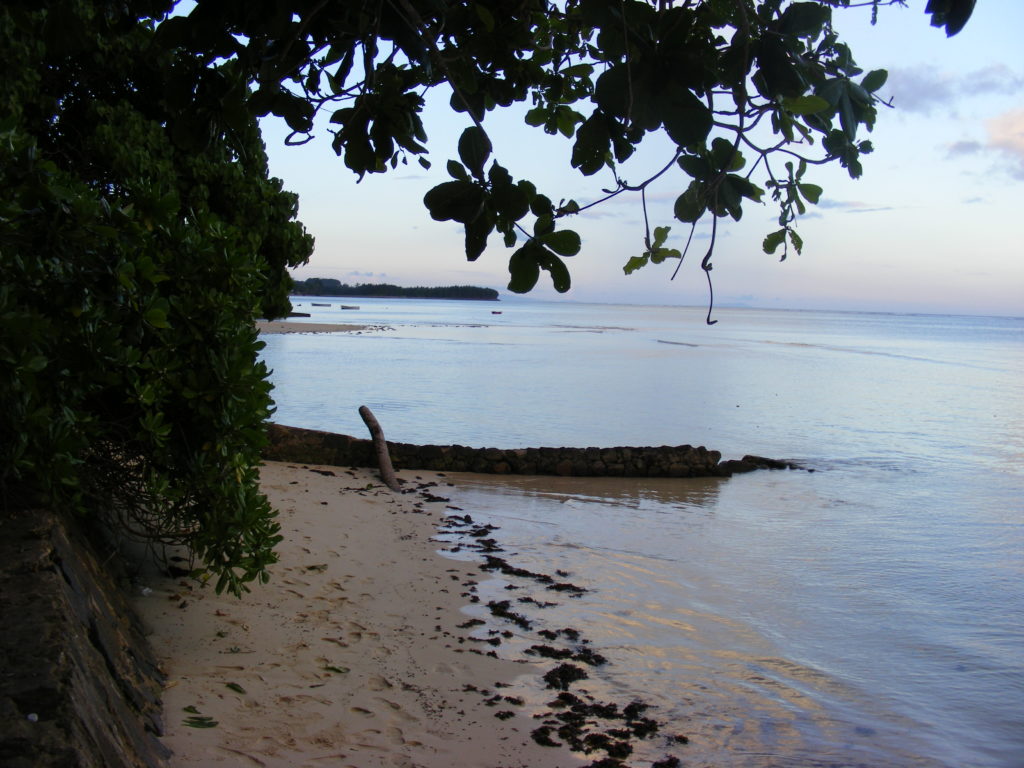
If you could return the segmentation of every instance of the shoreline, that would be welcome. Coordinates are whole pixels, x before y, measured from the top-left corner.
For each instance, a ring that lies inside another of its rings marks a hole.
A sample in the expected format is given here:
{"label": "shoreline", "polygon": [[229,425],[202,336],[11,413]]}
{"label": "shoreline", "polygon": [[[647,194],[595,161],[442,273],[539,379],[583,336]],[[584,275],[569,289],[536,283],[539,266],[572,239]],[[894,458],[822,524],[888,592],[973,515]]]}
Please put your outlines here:
{"label": "shoreline", "polygon": [[368,326],[364,324],[339,324],[317,323],[305,323],[283,320],[268,321],[264,320],[256,320],[256,328],[259,334],[319,333],[353,332],[365,330]]}
{"label": "shoreline", "polygon": [[542,662],[502,660],[466,642],[466,588],[487,577],[479,564],[443,558],[433,538],[445,513],[444,498],[427,490],[447,481],[429,473],[400,473],[407,486],[401,495],[385,490],[371,471],[268,461],[261,470],[261,485],[278,511],[283,538],[270,583],[256,586],[241,601],[185,579],[150,575],[133,603],[152,633],[149,639],[168,679],[164,693],[165,744],[174,752],[170,766],[243,765],[301,766],[322,764],[373,766],[516,766],[546,768],[580,766],[582,760],[567,750],[540,746],[531,735],[537,724],[521,706],[489,708],[487,704],[518,676],[539,674]]}

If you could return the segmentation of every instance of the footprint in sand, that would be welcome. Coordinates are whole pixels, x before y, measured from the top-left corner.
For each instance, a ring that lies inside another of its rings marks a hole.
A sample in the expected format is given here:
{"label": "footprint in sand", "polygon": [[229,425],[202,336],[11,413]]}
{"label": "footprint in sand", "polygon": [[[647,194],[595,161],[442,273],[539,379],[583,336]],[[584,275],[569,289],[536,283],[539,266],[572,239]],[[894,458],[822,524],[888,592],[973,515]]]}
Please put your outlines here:
{"label": "footprint in sand", "polygon": [[382,703],[394,712],[394,714],[404,721],[411,722],[418,722],[419,719],[405,711],[400,704],[388,700],[378,696],[376,700]]}
{"label": "footprint in sand", "polygon": [[385,729],[385,735],[394,743],[398,745],[414,747],[422,746],[422,742],[410,739],[406,740],[404,732],[399,728],[394,726],[390,726]]}
{"label": "footprint in sand", "polygon": [[380,691],[390,689],[393,687],[391,683],[381,676],[375,675],[371,675],[366,682],[366,687],[372,691]]}

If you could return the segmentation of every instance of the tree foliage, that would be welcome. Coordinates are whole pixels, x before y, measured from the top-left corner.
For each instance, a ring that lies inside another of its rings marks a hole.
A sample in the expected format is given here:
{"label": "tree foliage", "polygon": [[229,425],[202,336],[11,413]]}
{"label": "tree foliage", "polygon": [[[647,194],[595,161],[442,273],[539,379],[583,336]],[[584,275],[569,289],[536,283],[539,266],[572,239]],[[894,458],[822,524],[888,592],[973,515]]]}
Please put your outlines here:
{"label": "tree foliage", "polygon": [[[467,259],[477,260],[494,234],[509,248],[510,291],[529,292],[545,270],[559,292],[570,289],[570,275],[564,259],[580,252],[580,237],[562,222],[595,204],[626,191],[641,191],[671,170],[680,169],[690,180],[680,189],[673,214],[692,234],[698,222],[711,219],[711,241],[701,265],[710,274],[719,218],[739,220],[748,206],[769,199],[779,208],[778,227],[762,243],[767,253],[802,249],[793,222],[823,191],[806,177],[811,166],[838,163],[853,177],[860,176],[886,75],[884,70],[863,71],[836,30],[835,15],[904,4],[899,0],[533,0],[444,3],[428,0],[351,3],[305,0],[282,5],[270,0],[200,2],[189,15],[166,22],[159,31],[168,43],[231,60],[253,90],[249,105],[256,113],[281,115],[292,129],[292,143],[311,139],[318,113],[329,118],[334,149],[360,178],[418,157],[424,165],[427,139],[421,117],[426,92],[441,85],[450,92],[451,108],[466,115],[467,126],[458,143],[458,158],[446,162],[451,180],[432,188],[423,199],[433,218],[463,225]],[[584,175],[611,178],[600,199],[585,204],[546,196],[527,179],[516,180],[499,162],[485,129],[488,113],[517,102],[529,105],[526,123],[573,140],[569,163]],[[666,135],[674,146],[660,171],[642,180],[627,181],[628,162],[642,143],[654,133]],[[648,263],[683,258],[687,249],[666,248],[669,228],[652,237],[649,223],[643,234],[644,252],[626,263],[626,274]],[[951,35],[964,26],[974,0],[930,0],[926,12]]]}
{"label": "tree foliage", "polygon": [[[823,191],[808,179],[812,167],[835,162],[859,177],[886,72],[862,70],[834,27],[835,15],[866,5],[872,13],[898,0],[199,0],[176,15],[173,0],[8,0],[0,5],[0,321],[0,387],[6,402],[0,421],[0,487],[8,504],[39,499],[116,517],[127,527],[191,545],[222,587],[239,591],[249,579],[264,578],[278,535],[272,512],[256,487],[256,468],[271,402],[252,319],[287,312],[288,268],[307,259],[312,242],[295,219],[297,201],[269,176],[256,119],[274,113],[291,127],[290,143],[307,141],[324,121],[340,161],[360,178],[414,160],[429,166],[422,114],[427,92],[440,86],[467,121],[445,181],[423,198],[433,218],[462,225],[467,259],[476,260],[496,235],[509,249],[510,290],[526,293],[545,271],[560,292],[571,287],[566,259],[581,251],[582,240],[564,221],[626,190],[640,192],[673,169],[686,175],[673,214],[692,231],[699,221],[711,220],[712,239],[701,265],[709,274],[718,224],[769,198],[779,207],[779,226],[762,243],[769,254],[802,247],[793,222]],[[504,167],[486,129],[488,114],[516,103],[527,105],[527,124],[572,141],[567,163],[585,176],[606,179],[601,196],[584,204],[548,196]],[[669,243],[670,227],[646,225],[641,255],[628,259],[626,272],[686,255]],[[658,173],[627,181],[630,157],[654,134],[667,136],[672,147]],[[932,22],[955,34],[967,20],[974,0],[928,0]]]}
{"label": "tree foliage", "polygon": [[165,11],[160,3],[138,4],[127,14],[122,3],[11,3],[0,6],[0,104],[0,273],[0,386],[5,404],[0,417],[0,480],[7,505],[42,501],[113,519],[123,529],[191,545],[223,588],[241,589],[245,581],[264,576],[278,538],[272,511],[257,489],[256,473],[271,403],[265,369],[256,363],[255,315],[279,315],[288,310],[286,267],[302,263],[311,251],[311,240],[294,220],[297,200],[269,177],[256,121],[244,111],[212,115],[202,131],[180,115],[197,93],[221,88],[218,74],[190,55],[154,46],[154,28],[139,18]]}

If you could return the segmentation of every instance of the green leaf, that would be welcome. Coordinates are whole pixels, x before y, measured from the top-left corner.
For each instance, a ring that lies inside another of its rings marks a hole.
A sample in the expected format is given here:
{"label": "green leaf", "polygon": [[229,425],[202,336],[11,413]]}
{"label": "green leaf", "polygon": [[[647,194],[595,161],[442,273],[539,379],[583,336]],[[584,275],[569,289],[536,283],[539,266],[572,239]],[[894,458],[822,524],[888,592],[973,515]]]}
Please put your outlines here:
{"label": "green leaf", "polygon": [[800,2],[791,4],[782,15],[779,25],[781,33],[802,37],[817,37],[821,33],[823,25],[831,18],[831,12],[829,8],[812,2]]}
{"label": "green leaf", "polygon": [[483,209],[484,201],[484,195],[482,189],[470,181],[453,181],[443,183],[428,191],[424,197],[424,203],[430,212],[432,218],[439,221],[452,220],[463,223],[471,221],[480,215]]}
{"label": "green leaf", "polygon": [[571,156],[571,165],[585,175],[593,175],[611,162],[611,139],[608,126],[603,115],[595,111],[577,130]]}
{"label": "green leaf", "polygon": [[481,127],[475,125],[465,129],[459,140],[458,147],[459,157],[472,174],[478,178],[483,178],[484,166],[491,152],[491,143],[485,132]]}
{"label": "green leaf", "polygon": [[873,93],[880,89],[886,83],[888,76],[888,72],[883,69],[870,71],[861,81],[861,86],[870,93]]}
{"label": "green leaf", "polygon": [[629,275],[647,265],[649,258],[646,254],[641,256],[634,256],[630,258],[624,266],[623,270],[626,275]]}
{"label": "green leaf", "polygon": [[675,86],[669,88],[658,102],[660,108],[662,123],[668,136],[680,147],[687,147],[703,143],[709,134],[713,124],[713,116],[705,104],[684,87]]}
{"label": "green leaf", "polygon": [[507,289],[517,294],[527,293],[534,288],[539,277],[540,268],[531,248],[532,240],[515,251],[510,258],[509,263],[510,281]]}
{"label": "green leaf", "polygon": [[655,264],[661,264],[666,260],[672,258],[681,258],[681,254],[679,250],[666,248],[656,248],[651,251],[650,257],[650,261]]}
{"label": "green leaf", "polygon": [[543,107],[535,107],[527,112],[524,119],[527,124],[534,127],[538,127],[543,125],[547,122],[548,116],[548,110]]}
{"label": "green leaf", "polygon": [[784,228],[767,235],[764,239],[763,244],[763,251],[767,254],[773,254],[784,241],[786,234],[786,229]]}
{"label": "green leaf", "polygon": [[246,690],[240,685],[233,682],[229,682],[225,684],[227,688],[237,693],[242,694],[246,694]]}
{"label": "green leaf", "polygon": [[46,357],[42,356],[35,356],[28,361],[29,362],[25,365],[25,369],[33,373],[38,373],[47,367],[48,361]]}
{"label": "green leaf", "polygon": [[803,241],[802,239],[794,230],[790,229],[788,233],[790,241],[796,251],[798,255],[802,253]]}
{"label": "green leaf", "polygon": [[460,163],[454,160],[447,160],[447,171],[452,178],[459,181],[464,181],[469,179],[469,177],[464,166]]}
{"label": "green leaf", "polygon": [[734,143],[718,136],[712,143],[712,157],[715,165],[719,170],[726,171],[737,171],[745,165],[745,161],[742,155],[738,150]]}
{"label": "green leaf", "polygon": [[801,195],[807,200],[813,204],[818,204],[821,195],[823,190],[820,186],[808,183],[799,183],[797,187]]}
{"label": "green leaf", "polygon": [[561,256],[574,256],[580,251],[581,245],[581,240],[579,235],[575,231],[569,230],[560,230],[549,233],[540,239],[544,244]]}
{"label": "green leaf", "polygon": [[467,260],[474,261],[485,251],[489,234],[493,231],[494,226],[492,217],[484,214],[465,224],[465,248]]}
{"label": "green leaf", "polygon": [[674,205],[674,215],[678,220],[688,223],[693,223],[699,220],[706,210],[706,206],[704,198],[704,183],[694,180],[683,194],[678,197]]}
{"label": "green leaf", "polygon": [[564,262],[553,253],[545,248],[542,248],[540,255],[540,266],[544,268],[549,274],[552,280],[553,286],[558,293],[565,293],[571,288],[571,279],[569,271]]}
{"label": "green leaf", "polygon": [[165,311],[157,307],[152,307],[145,312],[143,318],[148,324],[156,328],[169,328],[170,326],[167,320]]}
{"label": "green leaf", "polygon": [[212,728],[217,726],[219,722],[208,716],[193,716],[185,719],[183,723],[185,726],[195,728]]}
{"label": "green leaf", "polygon": [[548,235],[554,232],[554,220],[553,213],[549,213],[537,214],[537,218],[534,224],[534,236],[540,238]]}
{"label": "green leaf", "polygon": [[631,92],[628,66],[620,63],[612,66],[599,76],[595,85],[594,100],[599,108],[608,114],[623,118],[627,116],[631,103]]}
{"label": "green leaf", "polygon": [[811,115],[829,109],[831,105],[827,100],[819,96],[813,95],[804,95],[804,96],[784,98],[782,102],[783,107],[788,111],[794,114],[801,115]]}
{"label": "green leaf", "polygon": [[708,179],[712,174],[712,170],[707,160],[702,157],[695,155],[681,155],[677,162],[680,168],[690,176],[696,179]]}

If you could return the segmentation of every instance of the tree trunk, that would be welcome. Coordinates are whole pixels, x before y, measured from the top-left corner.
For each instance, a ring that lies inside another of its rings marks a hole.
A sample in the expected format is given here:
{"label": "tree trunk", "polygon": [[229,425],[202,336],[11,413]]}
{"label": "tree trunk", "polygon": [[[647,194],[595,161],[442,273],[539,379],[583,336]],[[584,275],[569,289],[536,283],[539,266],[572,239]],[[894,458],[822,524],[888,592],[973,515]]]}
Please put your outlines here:
{"label": "tree trunk", "polygon": [[380,474],[383,481],[392,491],[399,492],[401,487],[393,469],[386,441],[383,435],[383,431],[375,417],[368,407],[364,405],[357,410],[370,432],[377,457]]}

